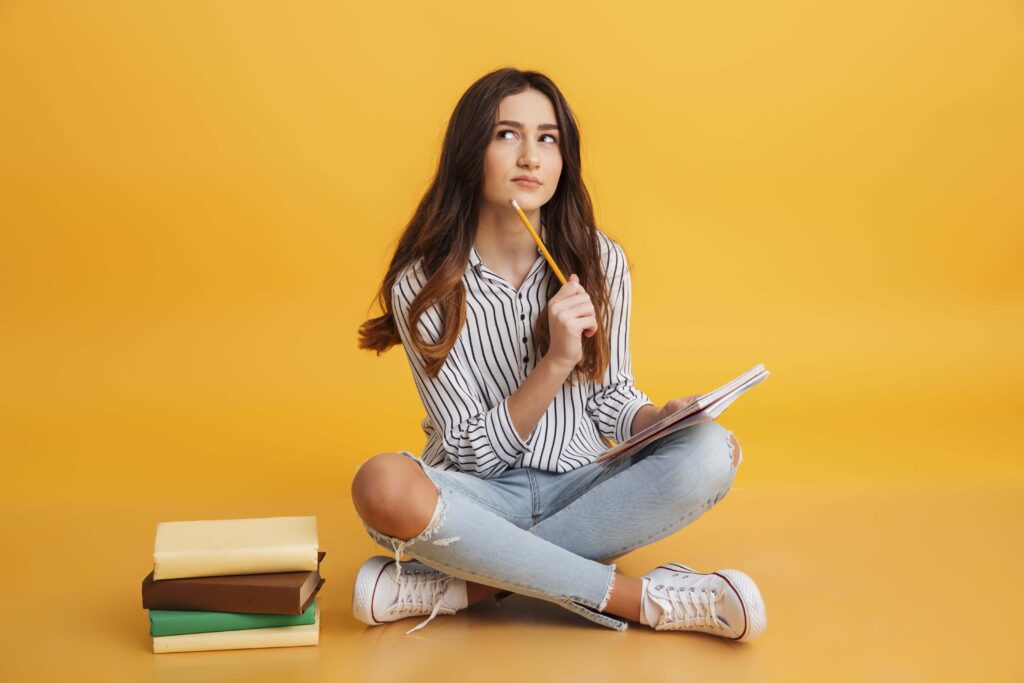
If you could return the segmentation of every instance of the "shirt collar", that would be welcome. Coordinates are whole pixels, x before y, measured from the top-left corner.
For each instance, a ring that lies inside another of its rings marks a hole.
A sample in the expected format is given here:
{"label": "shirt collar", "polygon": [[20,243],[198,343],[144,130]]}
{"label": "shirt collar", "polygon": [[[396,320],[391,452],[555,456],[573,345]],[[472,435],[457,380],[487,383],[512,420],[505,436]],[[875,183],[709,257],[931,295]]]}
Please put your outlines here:
{"label": "shirt collar", "polygon": [[483,265],[475,246],[471,246],[471,249],[469,257],[469,266],[479,272]]}
{"label": "shirt collar", "polygon": [[[484,265],[475,247],[471,247],[471,250],[467,270],[472,269],[479,275],[485,276],[490,279],[502,279]],[[546,262],[539,248],[536,248],[537,259],[531,268],[524,281],[524,284],[530,282],[538,270],[542,269]]]}
{"label": "shirt collar", "polygon": [[[471,245],[468,268],[471,268],[479,272],[486,268],[481,259],[474,245]],[[540,235],[542,240],[544,239],[545,231],[542,223]],[[538,246],[536,250],[538,257],[543,256]]]}

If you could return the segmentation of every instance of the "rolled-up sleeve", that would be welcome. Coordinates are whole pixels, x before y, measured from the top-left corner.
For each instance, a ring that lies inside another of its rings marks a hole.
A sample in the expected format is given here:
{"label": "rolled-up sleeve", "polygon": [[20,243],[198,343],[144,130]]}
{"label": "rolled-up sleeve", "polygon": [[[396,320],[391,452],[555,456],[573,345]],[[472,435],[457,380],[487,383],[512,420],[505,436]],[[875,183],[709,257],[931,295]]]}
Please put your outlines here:
{"label": "rolled-up sleeve", "polygon": [[648,396],[635,386],[631,365],[629,337],[631,302],[631,279],[625,255],[620,246],[609,240],[609,247],[604,255],[606,279],[609,287],[611,314],[608,328],[610,341],[610,359],[609,366],[601,383],[596,383],[587,403],[586,410],[602,435],[619,443],[628,439],[632,434],[632,421],[638,411],[645,405],[652,404]]}
{"label": "rolled-up sleeve", "polygon": [[[489,408],[454,346],[449,353],[437,377],[432,378],[425,372],[426,361],[411,343],[408,313],[417,288],[414,274],[398,279],[391,291],[392,309],[419,395],[432,425],[440,437],[447,459],[462,471],[484,478],[496,477],[531,450],[528,441],[521,438],[513,425],[506,398]],[[423,341],[429,344],[438,343],[441,331],[441,319],[435,307],[421,317],[417,328]]]}

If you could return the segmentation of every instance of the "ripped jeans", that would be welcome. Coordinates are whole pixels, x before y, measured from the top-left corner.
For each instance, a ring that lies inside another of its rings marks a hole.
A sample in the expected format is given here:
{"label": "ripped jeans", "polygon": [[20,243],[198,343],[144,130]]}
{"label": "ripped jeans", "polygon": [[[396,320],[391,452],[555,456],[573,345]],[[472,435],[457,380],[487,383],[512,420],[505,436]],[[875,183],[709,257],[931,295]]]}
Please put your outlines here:
{"label": "ripped jeans", "polygon": [[423,532],[408,541],[385,535],[363,523],[368,533],[379,544],[394,551],[401,572],[401,557],[404,553],[449,576],[552,602],[600,624],[623,632],[628,622],[603,613],[612,591],[617,565],[603,563],[672,534],[690,523],[724,497],[730,489],[743,454],[738,446],[733,451],[732,432],[710,420],[669,434],[632,455],[604,464],[593,463],[563,474],[527,468],[508,469],[493,479],[483,479],[455,470],[436,470],[408,452],[401,453],[419,463],[440,493],[432,518]]}

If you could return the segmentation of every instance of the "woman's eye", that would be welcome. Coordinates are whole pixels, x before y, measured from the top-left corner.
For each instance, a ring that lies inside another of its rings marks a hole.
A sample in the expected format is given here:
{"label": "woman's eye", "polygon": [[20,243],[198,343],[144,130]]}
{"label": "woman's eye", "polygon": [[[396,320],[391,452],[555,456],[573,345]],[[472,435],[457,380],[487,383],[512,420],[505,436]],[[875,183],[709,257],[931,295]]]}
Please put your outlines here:
{"label": "woman's eye", "polygon": [[[497,136],[501,139],[509,139],[502,136],[507,133],[515,135],[515,131],[508,129],[498,131]],[[558,140],[554,135],[550,134],[545,134],[540,137],[545,138],[550,138],[550,142],[557,144]]]}

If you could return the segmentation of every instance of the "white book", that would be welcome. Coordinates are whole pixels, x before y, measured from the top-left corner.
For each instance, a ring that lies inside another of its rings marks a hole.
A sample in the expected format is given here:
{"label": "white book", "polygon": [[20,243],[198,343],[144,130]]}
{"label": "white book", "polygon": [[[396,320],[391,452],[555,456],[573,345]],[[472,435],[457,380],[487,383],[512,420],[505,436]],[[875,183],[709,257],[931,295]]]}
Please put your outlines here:
{"label": "white book", "polygon": [[316,516],[293,516],[262,518],[163,522],[158,524],[154,548],[154,580],[198,577],[317,570],[318,548],[317,521]]}
{"label": "white book", "polygon": [[319,640],[320,620],[320,606],[318,599],[313,602],[315,619],[313,624],[214,632],[198,633],[152,637],[153,653],[161,653],[282,647],[317,645]]}
{"label": "white book", "polygon": [[596,460],[603,463],[627,455],[634,453],[648,444],[671,433],[704,421],[716,419],[733,402],[747,390],[764,380],[770,373],[765,369],[763,364],[758,364],[745,373],[712,392],[699,396],[696,400],[675,413],[660,420],[618,445],[601,454]]}

